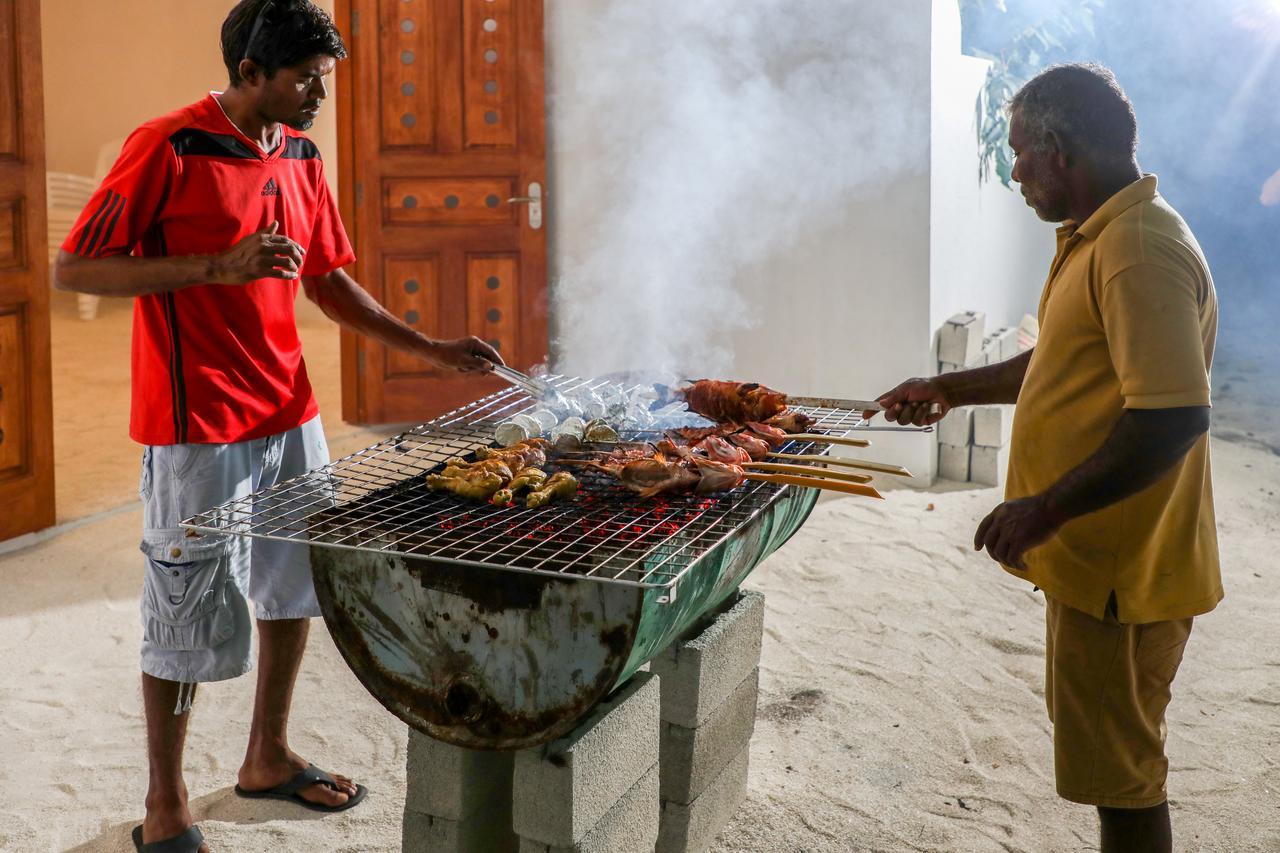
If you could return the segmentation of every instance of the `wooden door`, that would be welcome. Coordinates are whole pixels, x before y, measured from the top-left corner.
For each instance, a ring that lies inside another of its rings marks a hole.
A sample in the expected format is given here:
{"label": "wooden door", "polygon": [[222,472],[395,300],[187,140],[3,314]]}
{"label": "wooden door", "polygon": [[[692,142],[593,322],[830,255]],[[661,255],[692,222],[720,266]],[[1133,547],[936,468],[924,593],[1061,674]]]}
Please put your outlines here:
{"label": "wooden door", "polygon": [[[338,66],[340,194],[343,213],[357,253],[356,277],[389,311],[430,337],[451,338],[473,334],[496,346],[507,362],[524,369],[545,359],[547,346],[545,213],[540,203],[523,202],[545,188],[545,169],[542,0],[338,0],[338,24],[348,39],[350,59]],[[343,419],[361,423],[420,421],[503,387],[501,381],[433,369],[423,362],[356,335],[343,335]]]}
{"label": "wooden door", "polygon": [[38,0],[0,0],[0,541],[54,524],[54,497],[49,308],[45,210],[40,18]]}

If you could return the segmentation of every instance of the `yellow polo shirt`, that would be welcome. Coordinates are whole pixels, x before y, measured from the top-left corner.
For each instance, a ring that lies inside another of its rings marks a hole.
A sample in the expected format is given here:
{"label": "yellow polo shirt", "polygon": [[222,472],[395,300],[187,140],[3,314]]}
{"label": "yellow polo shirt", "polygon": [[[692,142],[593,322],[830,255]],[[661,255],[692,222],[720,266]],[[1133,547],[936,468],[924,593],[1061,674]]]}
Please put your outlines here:
{"label": "yellow polo shirt", "polygon": [[[1016,405],[1006,496],[1007,500],[1040,494],[1102,446],[1125,409],[1156,409],[1210,405],[1210,372],[1217,327],[1216,293],[1205,259],[1186,223],[1157,193],[1157,177],[1149,174],[1114,195],[1079,227],[1070,222],[1057,230],[1057,250],[1039,306],[1040,333]],[[1101,619],[1114,591],[1120,622],[1141,623],[1188,617],[1211,611],[1222,597],[1210,472],[1208,435],[1154,485],[1111,506],[1070,521],[1049,541],[1025,553],[1026,571],[1006,570],[1030,581],[1059,601]]]}

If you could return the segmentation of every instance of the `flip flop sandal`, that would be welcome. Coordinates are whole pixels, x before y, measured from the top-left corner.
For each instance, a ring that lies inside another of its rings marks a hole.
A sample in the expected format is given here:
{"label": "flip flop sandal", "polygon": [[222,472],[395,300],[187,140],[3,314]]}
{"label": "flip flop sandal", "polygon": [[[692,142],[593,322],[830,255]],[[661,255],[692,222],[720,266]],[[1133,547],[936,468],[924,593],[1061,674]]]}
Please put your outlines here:
{"label": "flip flop sandal", "polygon": [[140,824],[132,830],[132,837],[137,853],[198,853],[200,847],[204,840],[204,836],[198,826],[193,825],[177,835],[167,839],[148,843],[143,843],[143,828]]}
{"label": "flip flop sandal", "polygon": [[300,791],[316,784],[322,784],[336,791],[342,792],[330,774],[310,764],[306,769],[298,772],[292,779],[273,788],[259,791],[250,791],[236,785],[234,789],[238,796],[251,799],[278,799],[293,802],[311,810],[323,812],[339,812],[352,808],[363,800],[368,792],[365,786],[357,784],[355,794],[350,796],[346,802],[340,805],[334,806],[313,802],[302,797]]}

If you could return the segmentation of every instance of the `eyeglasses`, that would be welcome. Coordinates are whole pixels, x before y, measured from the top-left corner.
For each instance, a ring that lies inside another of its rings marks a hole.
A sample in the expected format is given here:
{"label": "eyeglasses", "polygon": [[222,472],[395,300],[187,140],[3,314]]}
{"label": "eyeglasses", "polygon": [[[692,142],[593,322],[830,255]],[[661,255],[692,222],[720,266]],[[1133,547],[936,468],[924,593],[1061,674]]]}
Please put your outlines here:
{"label": "eyeglasses", "polygon": [[267,10],[274,5],[274,0],[267,0],[260,9],[255,19],[249,35],[242,60],[250,59],[250,54],[255,41],[259,34],[263,24]]}

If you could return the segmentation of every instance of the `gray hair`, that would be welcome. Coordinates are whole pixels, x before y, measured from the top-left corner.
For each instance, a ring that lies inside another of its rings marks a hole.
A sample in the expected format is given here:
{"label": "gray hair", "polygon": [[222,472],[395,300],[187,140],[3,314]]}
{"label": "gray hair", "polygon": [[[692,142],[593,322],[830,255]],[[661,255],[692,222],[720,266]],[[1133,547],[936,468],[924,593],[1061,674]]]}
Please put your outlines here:
{"label": "gray hair", "polygon": [[1136,117],[1131,103],[1110,69],[1093,62],[1053,65],[1029,81],[1011,99],[1008,106],[1010,114],[1018,114],[1024,127],[1038,149],[1043,149],[1050,131],[1057,134],[1068,147],[1074,147],[1100,162],[1130,162],[1135,158],[1138,139]]}

